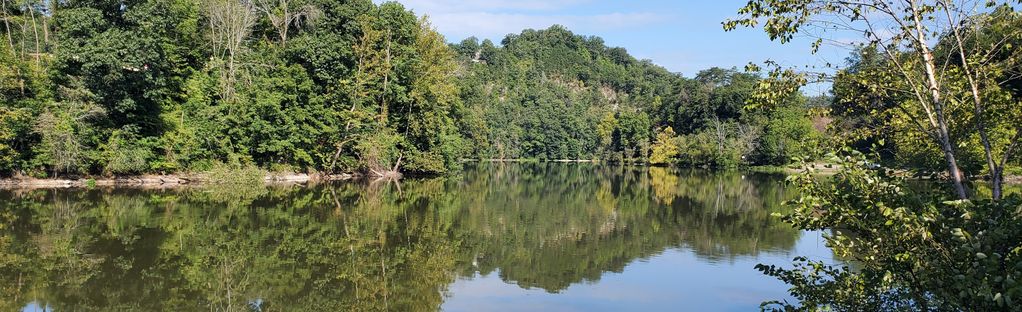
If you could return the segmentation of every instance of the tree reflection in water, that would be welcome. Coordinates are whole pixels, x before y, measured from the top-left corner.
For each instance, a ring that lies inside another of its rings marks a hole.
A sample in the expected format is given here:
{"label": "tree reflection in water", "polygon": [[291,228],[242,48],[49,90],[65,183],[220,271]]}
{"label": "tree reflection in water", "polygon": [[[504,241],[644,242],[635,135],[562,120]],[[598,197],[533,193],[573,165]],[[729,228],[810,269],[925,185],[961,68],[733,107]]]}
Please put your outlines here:
{"label": "tree reflection in water", "polygon": [[224,311],[277,310],[436,310],[445,298],[447,288],[456,278],[498,272],[503,281],[556,293],[575,283],[598,281],[605,272],[621,272],[628,263],[674,248],[689,248],[704,261],[728,261],[765,252],[791,250],[800,234],[774,218],[787,194],[780,177],[587,164],[477,164],[457,176],[427,179],[406,179],[399,183],[341,183],[302,187],[202,187],[167,190],[109,189],[83,190],[21,190],[0,192],[0,280],[11,281],[0,286],[0,310],[17,310],[30,305],[58,310],[203,310]]}

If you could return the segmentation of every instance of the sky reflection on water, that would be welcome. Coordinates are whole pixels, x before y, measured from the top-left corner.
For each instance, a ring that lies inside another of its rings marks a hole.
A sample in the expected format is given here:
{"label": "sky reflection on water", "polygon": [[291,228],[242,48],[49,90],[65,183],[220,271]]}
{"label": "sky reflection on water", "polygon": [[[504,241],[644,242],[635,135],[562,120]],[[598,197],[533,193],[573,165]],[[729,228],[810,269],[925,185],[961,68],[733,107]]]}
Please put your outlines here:
{"label": "sky reflection on water", "polygon": [[477,164],[456,176],[427,179],[404,179],[399,187],[393,183],[350,182],[301,187],[224,187],[171,189],[15,190],[0,191],[0,248],[0,280],[19,281],[0,286],[0,310],[49,311],[139,310],[148,311],[303,311],[345,310],[402,311],[531,311],[538,310],[593,311],[641,310],[646,311],[756,311],[761,301],[786,298],[787,286],[754,270],[757,263],[788,265],[796,254],[824,260],[833,259],[817,232],[798,232],[772,215],[786,211],[783,202],[795,195],[781,177],[733,172],[712,172],[586,164],[539,164]]}

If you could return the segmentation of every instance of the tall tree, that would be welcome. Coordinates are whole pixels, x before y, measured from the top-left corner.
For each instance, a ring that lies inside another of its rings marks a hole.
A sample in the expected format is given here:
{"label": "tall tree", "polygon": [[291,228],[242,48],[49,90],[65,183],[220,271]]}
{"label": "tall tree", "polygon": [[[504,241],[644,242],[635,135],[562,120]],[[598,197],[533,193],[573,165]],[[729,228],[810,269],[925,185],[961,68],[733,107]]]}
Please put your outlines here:
{"label": "tall tree", "polygon": [[254,0],[255,6],[269,21],[277,33],[281,46],[286,46],[289,36],[289,32],[291,28],[299,28],[306,24],[312,23],[321,17],[322,13],[315,5],[301,0]]}
{"label": "tall tree", "polygon": [[197,17],[189,14],[188,0],[174,1],[61,1],[55,16],[58,32],[56,37],[60,44],[56,46],[53,78],[58,85],[70,88],[80,80],[84,88],[96,95],[96,101],[106,109],[111,127],[119,129],[124,128],[142,135],[154,135],[162,131],[160,116],[164,102],[178,95],[182,77],[193,64],[193,60],[187,49],[178,49],[174,46],[191,46],[190,37],[186,29],[177,26],[194,23]]}
{"label": "tall tree", "polygon": [[[913,99],[897,107],[914,124],[916,129],[927,136],[938,146],[946,161],[947,171],[957,196],[962,199],[970,198],[964,183],[965,177],[959,165],[958,142],[953,141],[951,125],[974,122],[973,130],[982,140],[995,199],[1002,196],[1002,176],[1005,163],[1017,152],[1022,128],[1018,123],[995,125],[987,123],[988,108],[991,104],[988,91],[999,88],[999,83],[991,75],[996,67],[1018,67],[1017,57],[1010,57],[1008,62],[991,67],[992,55],[1005,49],[1008,41],[998,41],[993,44],[968,46],[964,43],[976,34],[973,13],[981,9],[979,4],[1011,11],[1011,4],[1019,1],[986,1],[914,0],[894,1],[874,0],[852,1],[818,0],[753,0],[739,10],[740,17],[723,22],[725,30],[732,30],[740,26],[755,27],[761,23],[771,39],[786,43],[799,34],[817,38],[812,47],[813,53],[824,43],[844,44],[833,34],[847,32],[863,36],[856,46],[865,45],[880,51],[895,70],[897,76],[884,79],[901,79],[906,82],[896,89],[877,88],[882,92],[908,95]],[[968,95],[973,109],[969,111],[958,110],[962,94]],[[945,66],[941,61],[952,57],[962,60],[960,66]],[[941,49],[936,45],[945,38],[951,42],[951,49]],[[990,131],[995,127],[1006,127],[1007,131]],[[1004,139],[992,138],[999,135],[1007,135]]]}
{"label": "tall tree", "polygon": [[209,32],[208,33],[210,45],[214,56],[222,63],[224,68],[220,70],[221,78],[222,98],[227,99],[233,99],[238,71],[237,61],[243,51],[246,47],[244,43],[251,33],[257,20],[256,9],[252,2],[248,1],[222,0],[203,0],[202,5],[208,21]]}
{"label": "tall tree", "polygon": [[411,101],[407,103],[403,123],[396,128],[402,129],[409,140],[421,154],[418,158],[424,171],[441,171],[457,162],[457,158],[461,153],[458,139],[451,114],[460,101],[454,75],[457,68],[454,51],[447,46],[443,37],[434,29],[427,19],[424,17],[419,19],[416,31],[416,38],[413,46],[416,57],[411,68],[412,80],[410,84],[409,94]]}

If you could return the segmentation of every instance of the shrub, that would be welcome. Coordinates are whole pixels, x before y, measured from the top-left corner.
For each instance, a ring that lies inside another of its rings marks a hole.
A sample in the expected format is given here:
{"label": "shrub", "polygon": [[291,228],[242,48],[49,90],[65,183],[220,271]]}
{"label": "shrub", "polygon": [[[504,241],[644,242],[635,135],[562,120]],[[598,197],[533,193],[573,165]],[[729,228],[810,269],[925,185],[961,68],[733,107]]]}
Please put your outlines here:
{"label": "shrub", "polygon": [[17,165],[17,161],[21,159],[21,152],[16,147],[18,140],[24,140],[24,136],[29,132],[28,130],[31,126],[31,116],[29,110],[14,108],[0,107],[0,174],[6,173],[15,169]]}
{"label": "shrub", "polygon": [[111,174],[137,174],[147,172],[150,168],[149,162],[156,157],[151,149],[145,146],[148,141],[135,138],[133,135],[127,135],[121,131],[115,131],[105,146],[107,162],[105,172]]}
{"label": "shrub", "polygon": [[266,173],[263,169],[249,164],[242,165],[238,164],[232,165],[221,163],[214,163],[210,169],[206,173],[208,182],[214,184],[256,185],[260,186],[264,184]]}
{"label": "shrub", "polygon": [[679,148],[675,133],[672,127],[669,126],[657,132],[656,141],[653,146],[650,158],[650,164],[667,164],[673,162],[679,153]]}
{"label": "shrub", "polygon": [[682,136],[678,139],[679,153],[679,162],[685,165],[721,168],[734,168],[746,164],[746,160],[753,151],[759,132],[758,128],[733,122],[714,122],[711,126],[696,133]]}
{"label": "shrub", "polygon": [[758,269],[791,285],[790,292],[800,303],[776,301],[764,303],[764,309],[793,311],[842,310],[870,311],[893,310],[1002,311],[1017,310],[1022,299],[1022,230],[1022,197],[1014,195],[1002,200],[947,201],[943,196],[914,190],[905,186],[906,182],[883,169],[870,169],[872,163],[860,154],[848,152],[848,156],[839,160],[841,171],[825,182],[815,179],[811,171],[791,178],[802,190],[802,196],[792,203],[795,209],[785,220],[804,230],[833,230],[826,239],[836,256],[856,264],[854,271],[847,266],[837,267],[804,258],[795,258],[795,269],[759,265]]}
{"label": "shrub", "polygon": [[76,130],[72,119],[65,116],[60,116],[47,112],[42,114],[37,118],[34,131],[42,137],[41,143],[36,147],[37,153],[36,162],[48,166],[54,173],[77,174],[85,172],[89,166],[87,157],[83,149],[82,138]]}
{"label": "shrub", "polygon": [[772,165],[787,165],[795,156],[812,155],[816,150],[815,146],[818,141],[819,134],[813,127],[812,120],[808,117],[805,109],[800,107],[782,107],[771,111],[762,135],[757,153],[758,163]]}
{"label": "shrub", "polygon": [[355,148],[359,157],[362,169],[369,171],[387,171],[391,170],[398,160],[411,155],[402,155],[399,146],[403,141],[402,137],[389,131],[383,130],[370,135],[356,143]]}

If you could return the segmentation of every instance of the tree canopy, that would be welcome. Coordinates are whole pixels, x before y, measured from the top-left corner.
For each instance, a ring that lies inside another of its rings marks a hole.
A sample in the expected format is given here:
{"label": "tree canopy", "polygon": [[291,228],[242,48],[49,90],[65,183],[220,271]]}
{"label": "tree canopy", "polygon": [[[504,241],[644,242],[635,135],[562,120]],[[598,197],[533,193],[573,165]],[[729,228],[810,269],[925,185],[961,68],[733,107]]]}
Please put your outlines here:
{"label": "tree canopy", "polygon": [[[646,162],[656,148],[657,133],[668,126],[681,134],[671,140],[686,140],[694,145],[681,148],[681,154],[657,159],[656,163],[722,167],[729,167],[747,164],[783,164],[795,153],[772,157],[761,157],[761,134],[771,116],[745,110],[746,102],[760,79],[757,74],[722,68],[707,69],[690,78],[671,72],[646,60],[637,60],[621,48],[607,47],[601,38],[577,35],[557,25],[543,30],[529,30],[506,36],[499,46],[490,41],[471,38],[452,45],[465,69],[461,74],[461,95],[472,124],[464,126],[465,136],[478,142],[473,153],[482,158],[596,159],[610,161],[635,161]],[[793,100],[792,107],[803,113],[788,121],[809,120],[808,110]],[[809,136],[796,136],[793,141],[803,142]]]}
{"label": "tree canopy", "polygon": [[3,87],[4,102],[0,146],[5,172],[39,176],[91,174],[132,174],[206,169],[215,163],[261,166],[273,170],[316,171],[353,171],[398,166],[409,172],[438,173],[457,167],[463,143],[454,126],[460,103],[456,87],[454,54],[430,24],[394,2],[377,5],[369,1],[242,1],[204,0],[149,1],[4,1],[4,20],[29,26],[6,32],[2,72],[14,79]]}
{"label": "tree canopy", "polygon": [[614,162],[647,162],[666,127],[676,130],[680,154],[656,160],[662,164],[725,167],[753,164],[784,164],[808,142],[809,133],[779,129],[768,120],[780,116],[803,125],[811,117],[794,96],[791,115],[752,113],[743,109],[760,75],[715,67],[688,78],[632,56],[623,48],[607,46],[600,37],[578,35],[560,26],[508,35],[499,43],[471,38],[450,45],[429,23],[395,2],[376,4],[367,0],[228,1],[224,0],[42,1],[3,2],[4,21],[18,24],[4,33],[8,43],[0,51],[3,105],[0,112],[0,174],[41,177],[95,175],[125,175],[209,170],[218,166],[257,166],[273,171],[383,173],[393,171],[430,174],[450,172],[467,158],[598,159]]}

